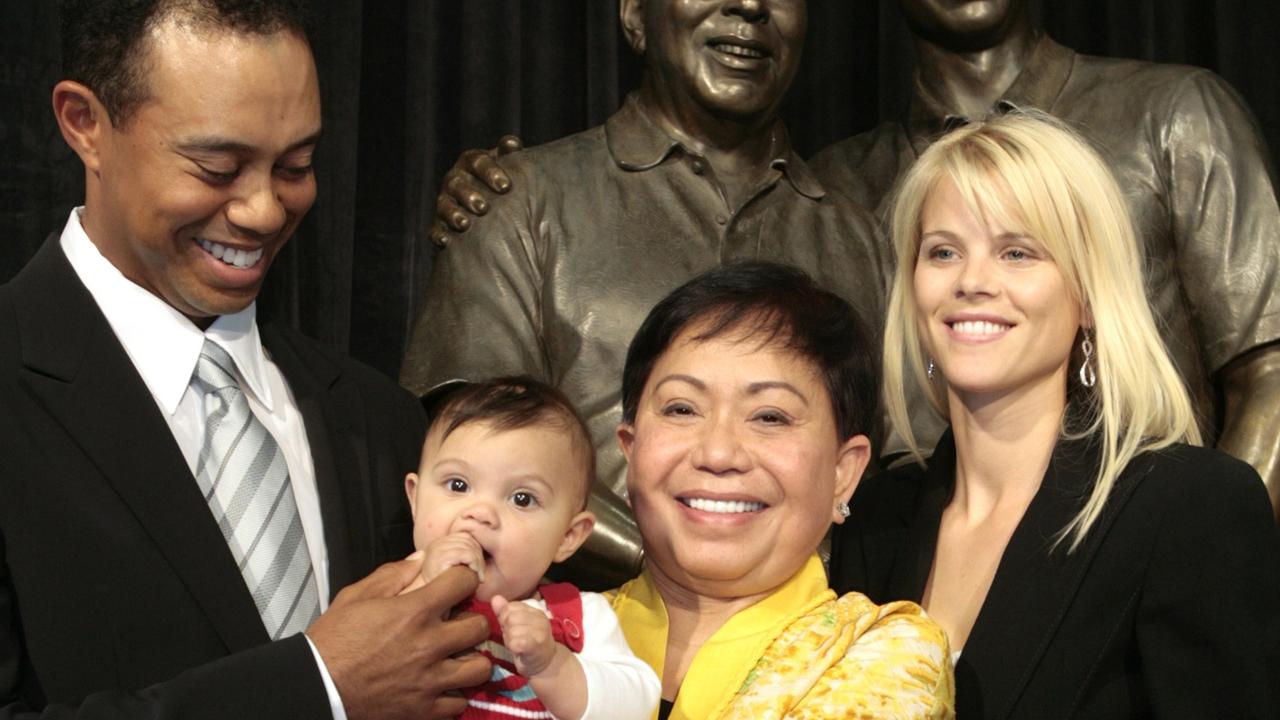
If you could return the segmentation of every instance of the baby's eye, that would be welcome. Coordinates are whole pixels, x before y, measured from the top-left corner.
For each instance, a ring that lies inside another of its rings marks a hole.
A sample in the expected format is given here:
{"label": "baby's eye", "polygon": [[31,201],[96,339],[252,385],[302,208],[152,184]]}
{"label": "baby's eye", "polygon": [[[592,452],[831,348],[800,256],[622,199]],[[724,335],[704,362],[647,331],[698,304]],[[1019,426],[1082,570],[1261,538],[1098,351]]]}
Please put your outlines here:
{"label": "baby's eye", "polygon": [[453,477],[446,480],[446,487],[450,492],[459,493],[464,493],[469,490],[469,486],[466,480],[458,477]]}
{"label": "baby's eye", "polygon": [[512,495],[511,501],[518,507],[525,508],[534,507],[538,505],[538,500],[533,494],[525,491],[518,491]]}

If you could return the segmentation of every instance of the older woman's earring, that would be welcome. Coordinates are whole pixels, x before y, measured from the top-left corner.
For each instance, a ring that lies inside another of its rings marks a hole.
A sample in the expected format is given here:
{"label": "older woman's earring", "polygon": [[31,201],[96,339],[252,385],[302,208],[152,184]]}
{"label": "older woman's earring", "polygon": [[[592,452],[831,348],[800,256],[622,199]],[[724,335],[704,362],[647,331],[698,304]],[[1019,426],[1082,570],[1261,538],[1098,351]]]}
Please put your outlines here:
{"label": "older woman's earring", "polygon": [[934,361],[930,358],[927,365],[927,376],[929,380],[933,380],[935,377],[935,365]]}
{"label": "older woman's earring", "polygon": [[1094,351],[1094,347],[1092,342],[1086,333],[1082,339],[1081,346],[1081,350],[1083,358],[1078,375],[1081,385],[1087,388],[1092,388],[1096,383],[1096,374],[1092,364]]}
{"label": "older woman's earring", "polygon": [[843,518],[848,518],[851,513],[849,505],[846,501],[841,501],[837,503],[835,508],[837,513]]}

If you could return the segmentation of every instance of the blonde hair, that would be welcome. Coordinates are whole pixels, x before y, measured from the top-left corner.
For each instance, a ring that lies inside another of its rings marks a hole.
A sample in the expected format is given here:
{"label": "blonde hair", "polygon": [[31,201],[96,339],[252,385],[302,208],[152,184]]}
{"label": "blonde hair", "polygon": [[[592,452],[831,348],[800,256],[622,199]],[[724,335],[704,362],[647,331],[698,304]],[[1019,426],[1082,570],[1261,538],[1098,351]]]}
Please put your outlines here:
{"label": "blonde hair", "polygon": [[[1059,541],[1071,536],[1071,551],[1077,547],[1101,513],[1118,475],[1137,454],[1181,442],[1201,442],[1189,396],[1159,335],[1143,289],[1137,241],[1124,197],[1102,158],[1063,123],[1042,113],[1020,111],[955,130],[937,141],[923,153],[898,186],[890,220],[897,265],[889,303],[884,342],[885,401],[891,421],[922,463],[907,411],[907,378],[924,390],[936,412],[948,418],[945,388],[928,380],[912,288],[921,239],[922,210],[928,198],[941,182],[951,181],[976,217],[986,217],[1005,228],[1018,228],[1043,243],[1085,316],[1092,316],[1097,381],[1092,388],[1085,387],[1069,372],[1066,391],[1073,410],[1063,415],[1063,437],[1097,436],[1103,458],[1087,503],[1060,534]],[[1068,427],[1068,418],[1082,418],[1079,428]]]}

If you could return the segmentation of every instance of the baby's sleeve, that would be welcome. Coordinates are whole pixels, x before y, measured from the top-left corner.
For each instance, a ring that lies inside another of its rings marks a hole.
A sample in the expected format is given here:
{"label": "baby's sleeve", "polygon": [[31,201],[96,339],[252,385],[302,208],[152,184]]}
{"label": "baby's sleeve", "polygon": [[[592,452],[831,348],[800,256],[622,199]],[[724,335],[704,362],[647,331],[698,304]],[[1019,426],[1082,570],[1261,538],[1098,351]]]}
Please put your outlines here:
{"label": "baby's sleeve", "polygon": [[587,680],[588,700],[583,720],[652,720],[658,704],[662,687],[655,672],[632,652],[628,645],[615,615],[606,599],[597,593],[583,592],[582,597],[584,642],[582,651],[577,655]]}

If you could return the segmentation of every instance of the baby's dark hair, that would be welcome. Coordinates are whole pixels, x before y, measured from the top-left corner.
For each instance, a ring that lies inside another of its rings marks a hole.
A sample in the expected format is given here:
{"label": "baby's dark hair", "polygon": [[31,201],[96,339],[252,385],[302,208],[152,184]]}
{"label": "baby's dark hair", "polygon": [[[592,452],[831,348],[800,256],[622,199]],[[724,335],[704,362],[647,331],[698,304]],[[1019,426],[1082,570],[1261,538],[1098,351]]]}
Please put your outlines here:
{"label": "baby's dark hair", "polygon": [[501,432],[536,426],[548,427],[569,433],[572,445],[584,470],[579,487],[581,508],[585,508],[590,487],[595,478],[595,454],[588,429],[566,396],[557,389],[528,376],[508,376],[477,382],[454,382],[436,388],[421,398],[428,417],[428,433],[439,427],[442,441],[461,426],[472,423],[484,423]]}

